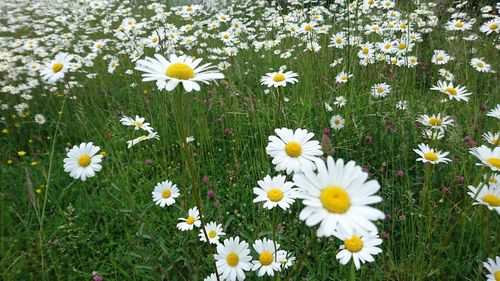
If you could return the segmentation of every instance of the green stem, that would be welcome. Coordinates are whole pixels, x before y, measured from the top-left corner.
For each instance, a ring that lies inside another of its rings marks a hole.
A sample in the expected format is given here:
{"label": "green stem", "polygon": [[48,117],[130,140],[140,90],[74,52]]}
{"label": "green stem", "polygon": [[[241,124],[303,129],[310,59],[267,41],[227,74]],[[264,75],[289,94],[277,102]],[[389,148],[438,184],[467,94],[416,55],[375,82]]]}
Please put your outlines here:
{"label": "green stem", "polygon": [[356,271],[354,261],[352,257],[350,268],[349,280],[351,281],[355,281],[356,279]]}

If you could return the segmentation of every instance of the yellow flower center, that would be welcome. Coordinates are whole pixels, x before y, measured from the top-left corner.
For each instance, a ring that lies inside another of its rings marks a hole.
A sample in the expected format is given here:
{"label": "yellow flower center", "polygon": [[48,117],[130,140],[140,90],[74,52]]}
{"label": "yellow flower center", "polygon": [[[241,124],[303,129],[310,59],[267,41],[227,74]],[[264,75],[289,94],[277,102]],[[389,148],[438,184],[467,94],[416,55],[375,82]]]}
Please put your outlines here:
{"label": "yellow flower center", "polygon": [[285,75],[281,74],[282,73],[278,73],[274,75],[273,80],[276,82],[280,82],[285,80],[286,79]]}
{"label": "yellow flower center", "polygon": [[328,186],[321,191],[320,200],[324,208],[333,213],[337,213],[341,214],[346,212],[350,206],[350,200],[349,196],[345,190],[340,187],[336,186]]}
{"label": "yellow flower center", "polygon": [[438,56],[437,59],[439,61],[443,61],[444,59],[444,57],[440,56]]}
{"label": "yellow flower center", "polygon": [[186,8],[187,11],[191,11],[194,9],[190,6]]}
{"label": "yellow flower center", "polygon": [[307,24],[304,29],[306,30],[304,31],[310,31],[312,28],[312,26],[308,24]]}
{"label": "yellow flower center", "polygon": [[225,39],[229,39],[229,35],[228,34],[224,34],[223,37]]}
{"label": "yellow flower center", "polygon": [[484,196],[483,195],[482,199],[484,202],[493,207],[497,207],[500,206],[500,197],[497,196],[493,194],[488,194]]}
{"label": "yellow flower center", "polygon": [[[491,30],[496,30],[498,26],[497,24],[491,24],[489,28]],[[498,281],[500,278],[497,278]],[[499,273],[500,274],[498,271],[496,274]]]}
{"label": "yellow flower center", "polygon": [[292,141],[292,142],[287,143],[285,147],[285,150],[288,156],[293,157],[297,157],[301,155],[302,149],[301,145],[297,142]]}
{"label": "yellow flower center", "polygon": [[455,22],[455,27],[460,28],[461,28],[465,25],[461,22],[457,22],[456,24]]}
{"label": "yellow flower center", "polygon": [[340,121],[341,120],[337,119],[333,122],[337,125],[341,124],[340,123]]}
{"label": "yellow flower center", "polygon": [[136,126],[140,128],[140,126],[141,128],[143,123],[139,121],[136,121],[134,122]]}
{"label": "yellow flower center", "polygon": [[432,161],[437,161],[438,159],[438,157],[436,153],[432,152],[428,152],[424,154],[424,158],[427,160]]}
{"label": "yellow flower center", "polygon": [[369,49],[367,48],[363,48],[362,51],[363,54],[368,54],[369,53]]}
{"label": "yellow flower center", "polygon": [[170,197],[171,195],[171,191],[168,189],[166,189],[162,191],[162,198],[165,198],[166,199]]}
{"label": "yellow flower center", "polygon": [[482,68],[484,67],[484,63],[480,62],[477,62],[476,65],[477,67]]}
{"label": "yellow flower center", "polygon": [[442,120],[439,118],[433,117],[429,119],[429,124],[431,124],[433,126],[440,126],[442,124]]}
{"label": "yellow flower center", "polygon": [[404,43],[400,43],[399,45],[399,49],[402,50],[406,48],[406,44]]}
{"label": "yellow flower center", "polygon": [[489,181],[491,182],[489,183],[497,183],[498,182],[496,178],[495,177],[491,177]]}
{"label": "yellow flower center", "polygon": [[158,42],[158,38],[157,37],[153,37],[152,40],[153,43],[157,43]]}
{"label": "yellow flower center", "polygon": [[195,222],[195,218],[193,216],[189,216],[186,220],[186,223],[191,225]]}
{"label": "yellow flower center", "polygon": [[226,260],[229,266],[234,267],[238,265],[239,261],[239,257],[236,253],[232,252],[227,255]]}
{"label": "yellow flower center", "polygon": [[336,38],[336,42],[337,44],[341,44],[342,43],[342,39],[340,38]]}
{"label": "yellow flower center", "polygon": [[211,230],[210,232],[209,230],[208,236],[209,238],[213,238],[216,237],[216,231],[215,230]]}
{"label": "yellow flower center", "polygon": [[453,96],[457,95],[457,93],[458,93],[456,89],[451,87],[448,87],[444,89],[444,91]]}
{"label": "yellow flower center", "polygon": [[269,199],[274,202],[280,202],[283,197],[283,193],[280,189],[276,188],[272,188],[274,189],[270,189],[267,194]]}
{"label": "yellow flower center", "polygon": [[188,65],[184,63],[173,63],[168,67],[166,71],[166,75],[171,78],[175,78],[181,80],[188,80],[195,77],[195,74],[193,68],[192,68]]}
{"label": "yellow flower center", "polygon": [[358,235],[354,235],[349,239],[344,240],[344,245],[348,251],[353,252],[359,252],[363,247],[363,242]]}
{"label": "yellow flower center", "polygon": [[390,49],[391,48],[391,44],[385,44],[384,48],[386,49]]}
{"label": "yellow flower center", "polygon": [[377,93],[381,94],[382,93],[384,92],[384,88],[382,87],[378,87],[377,89]]}
{"label": "yellow flower center", "polygon": [[486,161],[493,166],[498,169],[500,169],[500,158],[494,157],[490,157],[492,158],[488,158]]}
{"label": "yellow flower center", "polygon": [[266,251],[263,251],[259,256],[259,260],[261,264],[265,266],[271,264],[273,260],[273,256],[270,252]]}
{"label": "yellow flower center", "polygon": [[64,65],[61,63],[56,63],[52,65],[52,69],[54,73],[57,73],[61,71]]}
{"label": "yellow flower center", "polygon": [[500,271],[496,271],[494,274],[495,279],[496,281],[500,281]]}
{"label": "yellow flower center", "polygon": [[79,157],[78,162],[79,166],[84,167],[85,167],[89,166],[91,162],[91,158],[87,155],[83,155]]}

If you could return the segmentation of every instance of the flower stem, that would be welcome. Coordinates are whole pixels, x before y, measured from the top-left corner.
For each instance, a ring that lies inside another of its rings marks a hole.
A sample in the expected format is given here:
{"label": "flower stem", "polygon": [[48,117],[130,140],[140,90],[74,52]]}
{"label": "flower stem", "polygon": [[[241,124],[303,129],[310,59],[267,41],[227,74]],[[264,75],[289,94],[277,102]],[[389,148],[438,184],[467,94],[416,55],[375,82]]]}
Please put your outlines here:
{"label": "flower stem", "polygon": [[355,281],[356,279],[356,273],[354,261],[355,260],[351,260],[350,270],[349,279],[351,281]]}

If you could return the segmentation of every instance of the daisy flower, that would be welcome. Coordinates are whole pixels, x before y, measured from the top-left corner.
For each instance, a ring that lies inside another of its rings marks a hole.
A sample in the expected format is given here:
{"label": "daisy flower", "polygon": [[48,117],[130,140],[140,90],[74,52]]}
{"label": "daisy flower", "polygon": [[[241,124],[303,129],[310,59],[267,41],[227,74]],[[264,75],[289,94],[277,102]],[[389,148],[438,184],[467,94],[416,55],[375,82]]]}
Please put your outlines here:
{"label": "daisy flower", "polygon": [[487,185],[481,184],[476,188],[470,185],[468,187],[470,191],[467,194],[476,200],[472,205],[478,205],[478,204],[487,206],[488,210],[495,210],[500,215],[500,186],[496,184],[491,184]]}
{"label": "daisy flower", "polygon": [[73,56],[66,53],[58,53],[53,60],[42,69],[40,73],[44,80],[50,83],[54,83],[58,80],[64,77],[65,73],[67,72],[70,67],[71,60],[73,59]]}
{"label": "daisy flower", "polygon": [[34,117],[35,124],[36,123],[40,125],[44,124],[46,122],[46,118],[41,114],[36,114]]}
{"label": "daisy flower", "polygon": [[334,105],[335,105],[340,108],[344,107],[346,105],[347,99],[343,96],[339,96],[335,98],[335,100]]}
{"label": "daisy flower", "polygon": [[448,116],[441,117],[441,113],[436,114],[438,115],[434,114],[430,116],[426,114],[420,116],[417,120],[419,122],[423,124],[423,125],[432,129],[435,129],[446,130],[447,126],[453,126],[453,119],[452,119]]}
{"label": "daisy flower", "polygon": [[294,257],[292,253],[288,253],[287,251],[283,250],[278,250],[277,253],[277,260],[281,265],[282,269],[286,269],[293,265],[293,261],[294,262],[296,258]]}
{"label": "daisy flower", "polygon": [[193,60],[193,58],[183,55],[178,57],[174,54],[171,54],[168,60],[159,54],[154,54],[155,58],[147,57],[138,61],[135,69],[144,72],[142,81],[156,81],[156,84],[159,90],[173,91],[180,82],[187,93],[193,90],[200,91],[199,81],[206,84],[217,79],[223,79],[224,75],[217,70],[209,63],[199,66],[202,60],[201,58]]}
{"label": "daisy flower", "polygon": [[445,29],[452,31],[462,31],[469,30],[472,28],[472,24],[468,22],[463,21],[460,19],[452,19],[452,20],[447,22],[446,25]]}
{"label": "daisy flower", "polygon": [[192,230],[194,226],[199,227],[200,227],[201,223],[200,219],[199,212],[196,206],[188,210],[188,217],[186,218],[179,218],[179,221],[182,221],[177,224],[177,228],[182,231]]}
{"label": "daisy flower", "polygon": [[103,156],[96,153],[100,151],[100,146],[94,146],[92,142],[87,143],[82,143],[78,146],[75,145],[67,154],[67,158],[64,159],[64,168],[65,172],[69,172],[71,177],[75,179],[80,179],[85,182],[87,178],[95,176],[95,172],[99,172],[102,168],[101,164]]}
{"label": "daisy flower", "polygon": [[330,127],[334,129],[339,130],[343,128],[345,123],[345,119],[341,116],[339,115],[335,115],[331,117],[330,122]]}
{"label": "daisy flower", "polygon": [[498,146],[496,147],[492,150],[483,144],[482,146],[473,148],[470,151],[470,153],[478,158],[482,163],[478,163],[475,165],[484,165],[488,167],[493,171],[495,172],[500,171],[500,147]]}
{"label": "daisy flower", "polygon": [[435,90],[447,94],[450,100],[454,99],[458,101],[463,100],[467,102],[469,99],[467,96],[471,95],[471,93],[468,93],[465,87],[461,87],[460,85],[454,87],[452,82],[447,83],[442,81],[438,81],[436,86],[435,84],[431,89],[431,90]]}
{"label": "daisy flower", "polygon": [[180,195],[179,191],[176,185],[171,182],[167,180],[162,182],[161,182],[156,185],[152,193],[153,200],[156,204],[163,208],[165,205],[169,206],[175,203],[175,198],[179,197]]}
{"label": "daisy flower", "polygon": [[485,140],[489,143],[496,146],[500,146],[500,132],[493,133],[491,132],[487,132],[482,135]]}
{"label": "daisy flower", "polygon": [[269,142],[266,148],[267,154],[273,157],[272,163],[277,166],[274,168],[278,171],[284,171],[288,174],[300,172],[304,168],[314,169],[314,165],[313,160],[323,154],[319,142],[315,140],[309,140],[315,135],[304,129],[296,129],[294,133],[291,129],[282,128],[280,129],[275,129],[276,136],[269,136]]}
{"label": "daisy flower", "polygon": [[159,139],[158,133],[156,132],[149,132],[149,134],[140,136],[132,140],[127,141],[127,148],[131,149],[130,148],[143,141],[153,139]]}
{"label": "daisy flower", "polygon": [[232,281],[239,280],[237,281],[246,280],[245,271],[250,271],[252,267],[250,252],[248,243],[244,241],[240,241],[239,237],[225,239],[222,243],[217,245],[217,252],[214,256],[216,263],[217,269],[222,280],[227,280]]}
{"label": "daisy flower", "polygon": [[484,23],[480,28],[480,31],[488,35],[494,32],[494,33],[498,33],[500,30],[500,18],[496,17],[498,18],[496,18]]}
{"label": "daisy flower", "polygon": [[488,258],[487,262],[482,263],[486,269],[487,269],[489,274],[485,274],[487,278],[487,280],[485,281],[496,281],[500,280],[500,256],[496,256],[494,260],[490,258]]}
{"label": "daisy flower", "polygon": [[134,126],[134,130],[137,130],[142,129],[146,131],[151,132],[153,131],[153,129],[150,125],[150,123],[145,122],[145,118],[144,117],[140,117],[137,115],[136,114],[135,119],[129,118],[131,117],[123,116],[120,120],[121,124],[125,126]]}
{"label": "daisy flower", "polygon": [[491,65],[486,63],[485,61],[479,58],[472,58],[470,62],[470,64],[473,68],[479,72],[490,72],[491,68]]}
{"label": "daisy flower", "polygon": [[361,167],[356,165],[354,161],[349,161],[346,165],[342,159],[335,161],[329,156],[325,164],[324,160],[318,159],[315,162],[318,170],[317,174],[311,170],[305,170],[303,174],[295,174],[293,180],[299,188],[299,197],[303,199],[304,208],[299,215],[299,219],[305,221],[306,225],[312,226],[320,224],[317,233],[317,237],[329,237],[340,228],[350,232],[357,230],[362,231],[366,230],[373,231],[377,231],[377,226],[372,222],[384,218],[384,213],[367,205],[381,202],[382,198],[376,194],[380,188],[379,183],[375,180],[366,181],[369,175],[362,171]]}
{"label": "daisy flower", "polygon": [[343,71],[341,72],[337,75],[335,79],[337,83],[345,83],[347,82],[349,78],[353,77],[353,75],[348,73],[346,73]]}
{"label": "daisy flower", "polygon": [[446,54],[447,53],[443,50],[434,50],[434,52],[433,56],[431,60],[432,63],[438,65],[442,65],[448,63],[452,58],[450,55]]}
{"label": "daisy flower", "polygon": [[259,180],[258,183],[259,187],[253,188],[253,192],[258,196],[252,202],[264,202],[263,208],[271,209],[278,206],[284,210],[288,209],[295,201],[295,191],[293,182],[287,182],[285,176],[279,175],[272,178],[268,175],[262,180]]}
{"label": "daisy flower", "polygon": [[202,280],[205,281],[217,281],[217,277],[215,273],[212,273],[212,274],[208,276],[204,279]]}
{"label": "daisy flower", "polygon": [[380,84],[375,84],[372,88],[371,92],[372,96],[377,97],[384,97],[388,95],[386,94],[389,94],[391,90],[391,86],[385,83],[378,83]]}
{"label": "daisy flower", "polygon": [[352,258],[354,263],[358,271],[362,263],[374,261],[373,255],[376,255],[383,252],[378,246],[382,244],[382,240],[378,236],[377,232],[362,232],[365,234],[356,233],[352,234],[348,234],[348,232],[343,231],[339,231],[334,233],[336,237],[343,241],[343,245],[340,246],[340,252],[335,256],[341,264],[346,265]]}
{"label": "daisy flower", "polygon": [[281,71],[277,72],[268,73],[264,76],[261,77],[260,81],[262,85],[265,85],[270,88],[271,87],[282,87],[286,86],[287,83],[293,84],[299,81],[294,77],[298,77],[298,74],[291,71],[285,72]]}
{"label": "daisy flower", "polygon": [[257,275],[260,277],[266,274],[269,276],[274,276],[274,271],[281,271],[280,263],[277,260],[277,255],[276,251],[279,249],[280,245],[273,241],[265,238],[262,240],[256,240],[253,245],[254,250],[256,251],[259,256],[258,260],[253,260],[253,266],[252,271],[258,271]]}
{"label": "daisy flower", "polygon": [[487,116],[493,117],[497,119],[500,119],[500,104],[497,104],[495,108],[491,110],[487,113]]}
{"label": "daisy flower", "polygon": [[424,162],[425,163],[430,162],[428,163],[435,164],[442,163],[451,162],[451,160],[447,158],[444,157],[450,153],[446,152],[442,153],[441,151],[438,151],[431,148],[426,144],[422,143],[418,145],[418,149],[414,149],[414,151],[422,158],[418,158],[415,160]]}
{"label": "daisy flower", "polygon": [[445,69],[440,69],[439,71],[439,75],[440,75],[446,79],[448,81],[454,81],[454,77],[455,78],[453,74],[449,71]]}
{"label": "daisy flower", "polygon": [[[225,235],[225,233],[223,230],[222,224],[218,224],[215,222],[210,222],[206,224],[205,225],[205,230],[206,230],[209,241],[209,243],[214,244],[219,244],[219,240],[221,236]],[[201,242],[206,242],[206,238],[204,234],[203,229],[200,229],[199,237]]]}

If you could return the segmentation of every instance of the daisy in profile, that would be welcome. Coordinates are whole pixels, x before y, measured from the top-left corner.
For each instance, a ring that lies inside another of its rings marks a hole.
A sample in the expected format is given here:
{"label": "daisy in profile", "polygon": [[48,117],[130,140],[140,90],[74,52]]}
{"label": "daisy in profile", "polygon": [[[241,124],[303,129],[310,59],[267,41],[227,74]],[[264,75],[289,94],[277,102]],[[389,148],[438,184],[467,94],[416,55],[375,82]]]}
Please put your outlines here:
{"label": "daisy in profile", "polygon": [[154,139],[159,139],[158,133],[156,132],[152,132],[152,131],[147,135],[143,135],[136,138],[132,140],[127,141],[127,148],[131,148],[137,144],[143,141]]}
{"label": "daisy in profile", "polygon": [[270,88],[271,87],[282,87],[286,86],[287,83],[293,84],[299,81],[295,78],[299,76],[298,75],[298,74],[291,71],[285,72],[281,71],[277,72],[268,73],[260,79],[261,84],[266,86]]}
{"label": "daisy in profile", "polygon": [[484,145],[470,149],[470,153],[478,158],[482,163],[478,163],[475,165],[484,165],[488,167],[493,171],[495,172],[500,171],[500,147],[498,146],[493,149],[493,150]]}
{"label": "daisy in profile", "polygon": [[500,104],[497,104],[495,108],[491,110],[487,113],[487,116],[493,117],[497,119],[500,119]]}
{"label": "daisy in profile", "polygon": [[254,260],[253,263],[252,271],[258,271],[257,275],[260,277],[266,274],[269,276],[274,276],[274,271],[281,271],[281,267],[279,262],[277,260],[277,251],[281,245],[271,240],[265,238],[262,240],[256,240],[253,245],[254,250],[256,251],[259,256],[258,260]]}
{"label": "daisy in profile", "polygon": [[156,84],[159,90],[164,90],[171,91],[175,89],[180,82],[187,93],[193,90],[200,91],[200,82],[207,84],[218,79],[223,79],[224,75],[217,70],[215,66],[213,66],[209,63],[199,66],[202,60],[201,58],[193,60],[193,58],[184,55],[178,56],[171,54],[168,60],[159,54],[155,54],[155,58],[147,57],[143,60],[138,60],[135,69],[146,73],[142,74],[142,81],[156,81]]}
{"label": "daisy in profile", "polygon": [[414,149],[414,151],[422,158],[417,158],[416,160],[424,163],[428,163],[435,164],[442,163],[451,162],[451,160],[447,158],[444,157],[450,153],[446,152],[442,153],[441,151],[438,151],[431,148],[426,144],[421,143],[420,145],[419,143],[418,149]]}
{"label": "daisy in profile", "polygon": [[82,143],[78,146],[75,145],[67,154],[67,158],[64,159],[64,168],[65,172],[69,172],[71,177],[75,179],[80,179],[85,182],[87,178],[94,177],[96,172],[100,171],[102,167],[100,163],[102,162],[103,155],[97,154],[101,148],[98,146],[94,146],[92,142],[88,143]]}
{"label": "daisy in profile", "polygon": [[487,132],[482,135],[485,140],[490,144],[494,145],[495,146],[500,146],[500,132],[493,133],[491,132]]}
{"label": "daisy in profile", "polygon": [[184,218],[179,218],[179,223],[177,224],[177,228],[182,231],[192,230],[194,226],[199,227],[200,227],[201,223],[200,219],[199,212],[196,206],[188,210],[188,217]]}
{"label": "daisy in profile", "polygon": [[468,96],[472,93],[468,93],[465,87],[459,85],[455,87],[454,85],[453,87],[453,82],[449,82],[449,83],[441,81],[437,81],[437,87],[435,84],[431,89],[431,90],[435,90],[447,94],[450,100],[454,99],[458,101],[462,100],[467,102],[469,100]]}
{"label": "daisy in profile", "polygon": [[368,174],[362,171],[361,167],[356,165],[354,161],[350,161],[346,165],[342,159],[334,160],[329,156],[326,163],[320,159],[315,160],[318,172],[316,173],[311,170],[305,170],[303,174],[295,174],[293,180],[298,187],[300,192],[298,196],[303,199],[304,208],[299,215],[299,219],[305,221],[307,226],[312,226],[321,224],[317,230],[317,237],[329,237],[333,235],[336,230],[343,229],[348,232],[359,231],[377,231],[377,226],[372,222],[384,218],[384,213],[368,205],[381,202],[382,198],[376,194],[380,188],[379,183],[375,180],[367,181]]}
{"label": "daisy in profile", "polygon": [[417,120],[419,122],[423,124],[423,125],[432,129],[446,130],[448,126],[453,126],[453,119],[452,119],[448,116],[441,116],[441,113],[436,114],[438,115],[434,114],[430,116],[426,114],[420,116]]}
{"label": "daisy in profile", "polygon": [[491,65],[486,63],[482,58],[472,58],[470,62],[470,64],[473,68],[479,72],[490,72],[491,68]]}
{"label": "daisy in profile", "polygon": [[252,202],[264,202],[263,207],[269,209],[279,206],[281,209],[286,210],[294,203],[295,199],[295,191],[293,182],[286,181],[286,177],[281,175],[271,178],[268,174],[263,180],[259,180],[258,183],[259,187],[252,188],[254,193],[257,197]]}
{"label": "daisy in profile", "polygon": [[341,116],[339,115],[335,115],[331,117],[330,122],[330,127],[336,130],[339,130],[343,128],[345,123],[345,119]]}
{"label": "daisy in profile", "polygon": [[131,117],[123,116],[120,120],[121,124],[125,126],[134,126],[134,130],[137,130],[142,129],[146,131],[151,132],[153,131],[153,129],[150,125],[150,123],[145,122],[145,118],[144,117],[140,117],[137,115],[136,114],[135,119],[129,118]]}
{"label": "daisy in profile", "polygon": [[481,183],[478,188],[470,185],[468,187],[470,191],[467,194],[476,200],[472,205],[478,205],[478,204],[487,206],[488,210],[495,210],[500,215],[500,185],[494,184],[485,185]]}
{"label": "daisy in profile", "polygon": [[494,260],[490,258],[485,262],[483,263],[484,267],[488,270],[488,274],[485,274],[487,278],[487,280],[485,281],[496,281],[500,280],[500,256],[496,256]]}
{"label": "daisy in profile", "polygon": [[391,86],[385,83],[378,83],[380,84],[375,84],[372,88],[371,92],[372,96],[376,97],[377,98],[381,97],[385,97],[389,94],[391,90]]}
{"label": "daisy in profile", "polygon": [[352,259],[357,270],[359,270],[361,265],[366,262],[373,262],[374,260],[373,255],[376,255],[383,252],[378,246],[382,244],[382,240],[378,236],[377,232],[363,232],[364,234],[357,233],[351,234],[347,232],[343,231],[339,231],[334,233],[335,236],[344,242],[340,247],[340,252],[335,256],[341,264],[345,265]]}
{"label": "daisy in profile", "polygon": [[[225,232],[223,231],[222,224],[218,224],[215,222],[210,222],[205,225],[205,230],[206,230],[210,245],[211,244],[219,244],[219,240],[221,236],[225,235]],[[202,228],[200,230],[199,237],[201,242],[206,242],[206,238]]]}
{"label": "daisy in profile", "polygon": [[277,167],[274,168],[278,171],[286,171],[288,174],[300,172],[304,168],[314,169],[314,159],[323,154],[319,142],[315,140],[311,140],[315,135],[304,129],[296,129],[294,133],[291,129],[282,128],[280,129],[275,129],[276,136],[269,136],[269,142],[266,148],[267,154],[273,157],[272,163]]}
{"label": "daisy in profile", "polygon": [[153,201],[158,205],[163,208],[165,205],[169,206],[175,203],[175,198],[179,197],[180,195],[179,191],[176,185],[171,182],[167,180],[162,182],[161,182],[156,185],[152,193]]}
{"label": "daisy in profile", "polygon": [[222,243],[217,245],[217,252],[214,256],[216,263],[217,269],[222,280],[237,281],[246,280],[245,271],[250,271],[252,267],[250,252],[248,243],[244,241],[240,241],[239,237],[225,239]]}
{"label": "daisy in profile", "polygon": [[278,250],[277,253],[277,261],[281,264],[281,268],[284,269],[286,269],[293,265],[294,262],[296,258],[295,257],[292,253],[288,253],[287,251],[283,250]]}
{"label": "daisy in profile", "polygon": [[73,56],[66,53],[58,53],[53,60],[42,69],[40,73],[44,80],[45,80],[49,83],[54,83],[60,79],[64,77],[65,73],[69,70],[71,62]]}

